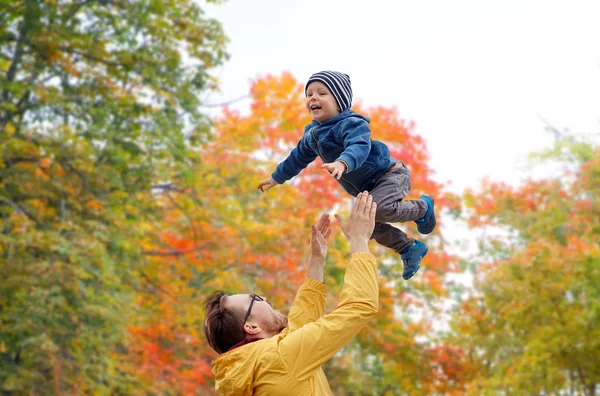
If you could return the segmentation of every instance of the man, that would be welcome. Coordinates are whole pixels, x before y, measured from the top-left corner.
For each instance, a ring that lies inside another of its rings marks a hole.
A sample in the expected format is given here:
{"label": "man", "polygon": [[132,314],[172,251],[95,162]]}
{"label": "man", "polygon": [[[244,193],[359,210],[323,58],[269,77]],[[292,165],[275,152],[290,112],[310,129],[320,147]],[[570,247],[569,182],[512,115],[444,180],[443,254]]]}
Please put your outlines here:
{"label": "man", "polygon": [[229,296],[220,291],[208,297],[206,304],[205,335],[211,347],[221,355],[212,362],[217,394],[228,395],[332,395],[321,366],[356,336],[368,321],[376,315],[378,308],[378,290],[376,260],[369,251],[368,242],[374,228],[376,207],[372,197],[366,191],[358,195],[347,220],[335,215],[350,245],[352,256],[347,268],[338,306],[332,313],[324,315],[326,287],[323,283],[323,265],[327,250],[327,239],[330,233],[328,215],[321,216],[317,226],[312,226],[311,253],[307,267],[307,277],[298,292],[287,318],[270,306],[265,298],[257,295],[239,294]]}

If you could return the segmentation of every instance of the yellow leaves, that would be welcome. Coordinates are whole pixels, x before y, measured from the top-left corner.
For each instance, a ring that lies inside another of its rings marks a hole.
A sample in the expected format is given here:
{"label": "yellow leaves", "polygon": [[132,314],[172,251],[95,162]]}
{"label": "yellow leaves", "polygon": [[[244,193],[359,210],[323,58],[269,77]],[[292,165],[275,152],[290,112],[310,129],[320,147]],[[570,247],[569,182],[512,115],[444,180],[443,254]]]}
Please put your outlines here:
{"label": "yellow leaves", "polygon": [[28,204],[37,211],[43,211],[46,205],[45,204],[42,200],[38,199],[32,199],[30,200],[29,200]]}
{"label": "yellow leaves", "polygon": [[124,211],[131,216],[136,218],[139,217],[140,213],[140,208],[137,206],[132,205],[134,204],[128,204],[124,206]]}
{"label": "yellow leaves", "polygon": [[[311,225],[324,211],[345,210],[351,198],[319,167],[319,161],[305,169],[299,178],[261,194],[256,188],[259,181],[268,177],[278,163],[299,140],[310,117],[305,108],[303,86],[289,72],[278,76],[258,77],[252,84],[250,112],[245,114],[226,108],[214,124],[214,139],[202,146],[198,153],[202,164],[191,170],[196,181],[188,190],[159,197],[165,208],[163,228],[171,230],[158,235],[154,245],[150,239],[144,240],[143,249],[165,252],[187,252],[179,255],[148,258],[148,275],[172,296],[172,300],[159,293],[161,316],[165,323],[173,324],[178,318],[176,309],[193,296],[204,295],[215,289],[225,289],[231,292],[247,292],[249,287],[255,287],[275,301],[276,308],[286,310],[304,274]],[[446,295],[441,273],[449,269],[450,256],[438,255],[429,271],[424,272],[422,284],[414,283],[399,297],[396,292],[397,286],[384,291],[386,295],[381,299],[385,312],[379,314],[382,326],[374,327],[361,336],[367,347],[392,357],[420,359],[422,345],[414,339],[428,333],[426,320],[414,324],[404,323],[394,317],[395,306],[427,309],[424,299],[414,288],[436,295]],[[373,120],[374,137],[388,142],[393,150],[416,169],[415,182],[420,188],[431,188],[430,193],[441,190],[441,185],[431,182],[424,142],[413,132],[414,124],[400,119],[396,110],[378,108],[366,110]],[[332,289],[330,295],[336,295],[339,291],[348,257],[348,247],[337,230],[332,237],[325,278]],[[415,378],[405,379],[407,386],[415,387]],[[151,304],[151,297],[139,300],[141,304]],[[409,353],[400,352],[397,345],[410,349]]]}
{"label": "yellow leaves", "polygon": [[29,218],[17,208],[13,208],[11,213],[6,221],[6,226],[10,225],[10,233],[14,235],[17,234],[21,234],[26,232],[29,230],[30,222]]}
{"label": "yellow leaves", "polygon": [[167,90],[159,88],[156,91],[157,94],[168,102],[169,105],[174,108],[179,108],[179,104],[175,95]]}
{"label": "yellow leaves", "polygon": [[14,125],[12,123],[8,122],[5,127],[4,129],[4,133],[9,137],[15,133],[16,129]]}
{"label": "yellow leaves", "polygon": [[4,342],[0,342],[0,353],[7,353],[7,348]]}
{"label": "yellow leaves", "polygon": [[2,72],[6,72],[10,68],[11,62],[8,60],[3,58],[1,59],[0,60],[0,69]]}

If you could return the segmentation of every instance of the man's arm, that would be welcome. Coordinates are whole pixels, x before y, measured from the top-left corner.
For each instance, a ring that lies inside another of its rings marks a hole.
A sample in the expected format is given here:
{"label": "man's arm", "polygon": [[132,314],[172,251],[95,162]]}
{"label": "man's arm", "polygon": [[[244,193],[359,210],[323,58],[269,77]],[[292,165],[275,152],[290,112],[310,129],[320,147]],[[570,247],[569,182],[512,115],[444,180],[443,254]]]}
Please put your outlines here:
{"label": "man's arm", "polygon": [[310,255],[307,265],[306,279],[297,294],[290,310],[288,317],[288,322],[289,332],[293,332],[306,324],[314,321],[323,316],[325,307],[327,289],[323,281],[323,267],[327,252],[327,239],[331,233],[329,215],[322,215],[319,220],[316,226],[312,225],[312,230],[310,246]]}
{"label": "man's arm", "polygon": [[291,333],[301,328],[307,324],[315,321],[324,315],[326,299],[326,292],[327,288],[325,284],[311,278],[307,277],[296,295],[288,316],[288,324],[289,332]]}
{"label": "man's arm", "polygon": [[308,378],[337,352],[351,341],[376,314],[378,309],[378,291],[376,262],[374,257],[369,253],[354,253],[347,270],[338,306],[335,310],[313,322],[307,324],[295,331],[288,334],[280,343],[280,355],[285,364],[299,381]]}
{"label": "man's arm", "polygon": [[356,336],[368,321],[376,315],[378,308],[378,295],[377,266],[375,258],[369,253],[368,240],[373,230],[376,208],[370,196],[365,192],[358,195],[347,224],[337,216],[343,231],[350,243],[352,254],[351,261],[347,269],[338,307],[331,313],[289,334],[281,340],[279,350],[281,359],[299,381],[309,377],[329,359]]}

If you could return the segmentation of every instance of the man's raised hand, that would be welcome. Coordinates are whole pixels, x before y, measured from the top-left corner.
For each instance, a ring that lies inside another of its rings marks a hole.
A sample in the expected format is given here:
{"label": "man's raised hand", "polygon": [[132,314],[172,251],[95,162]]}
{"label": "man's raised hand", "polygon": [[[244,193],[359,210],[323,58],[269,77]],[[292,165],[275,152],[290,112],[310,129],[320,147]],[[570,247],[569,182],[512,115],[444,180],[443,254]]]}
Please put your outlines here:
{"label": "man's raised hand", "polygon": [[323,282],[323,268],[327,252],[327,241],[331,233],[329,214],[323,214],[319,219],[316,226],[312,225],[312,231],[310,243],[310,256],[307,265],[307,277]]}
{"label": "man's raised hand", "polygon": [[367,191],[358,194],[348,218],[344,220],[337,213],[335,216],[339,224],[342,231],[350,243],[352,253],[359,252],[369,252],[368,246],[368,242],[373,232],[375,223],[376,207],[377,206],[372,197]]}

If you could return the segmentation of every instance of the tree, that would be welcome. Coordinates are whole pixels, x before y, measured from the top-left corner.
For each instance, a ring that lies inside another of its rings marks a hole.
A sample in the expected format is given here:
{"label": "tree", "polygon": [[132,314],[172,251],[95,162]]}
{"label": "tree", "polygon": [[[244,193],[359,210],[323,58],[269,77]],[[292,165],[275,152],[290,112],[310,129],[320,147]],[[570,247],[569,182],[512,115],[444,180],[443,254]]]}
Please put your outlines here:
{"label": "tree", "polygon": [[519,187],[512,187],[502,183],[486,182],[480,192],[468,191],[464,199],[471,212],[469,221],[473,229],[488,228],[488,235],[482,240],[483,252],[487,260],[476,268],[474,288],[460,305],[452,322],[453,334],[448,341],[466,350],[461,362],[472,364],[474,374],[464,382],[471,393],[496,392],[523,394],[574,394],[595,395],[600,382],[600,367],[595,357],[600,355],[600,291],[598,287],[600,272],[600,149],[591,143],[579,141],[572,137],[563,137],[552,149],[536,156],[546,164],[563,165],[554,178],[529,180]]}
{"label": "tree", "polygon": [[[213,290],[223,289],[231,293],[247,291],[267,295],[275,307],[289,307],[303,278],[310,226],[325,211],[343,211],[350,207],[351,197],[315,161],[295,179],[262,194],[256,188],[260,180],[266,178],[299,140],[304,126],[311,121],[304,105],[303,88],[290,73],[262,76],[252,81],[250,113],[245,114],[225,108],[222,115],[214,120],[212,139],[199,148],[198,155],[203,161],[192,170],[195,185],[184,189],[165,189],[161,197],[169,213],[163,225],[163,243],[171,247],[161,256],[153,257],[154,269],[147,271],[153,282],[165,291],[150,297],[165,302],[143,328],[146,334],[161,324],[172,332],[189,335],[189,344],[183,335],[177,342],[165,342],[156,336],[152,341],[163,354],[168,354],[170,365],[199,358],[194,342],[201,338],[202,317],[194,315],[182,316],[182,307],[191,307]],[[415,340],[428,332],[433,315],[416,320],[411,313],[438,310],[439,297],[446,293],[442,275],[454,269],[451,257],[445,253],[440,230],[444,220],[441,216],[439,230],[427,239],[431,249],[418,276],[409,282],[399,281],[402,266],[398,256],[374,245],[381,265],[381,313],[378,319],[363,332],[359,340],[326,367],[328,376],[336,394],[370,390],[376,392],[397,384],[397,376],[404,376],[406,384],[415,387],[423,374],[419,368],[424,356],[425,343]],[[454,196],[442,192],[442,184],[433,181],[424,140],[414,132],[414,124],[400,119],[396,110],[379,107],[363,110],[371,119],[373,137],[388,143],[394,156],[407,162],[413,171],[413,198],[426,191],[436,196],[437,210],[455,209],[458,201]],[[326,267],[325,281],[329,287],[329,310],[335,306],[349,255],[347,245],[339,233],[332,240]],[[181,390],[175,373],[164,369],[166,364],[147,355],[138,354],[138,364],[148,368],[148,375]],[[215,355],[206,350],[201,358],[207,365]],[[417,232],[414,224],[403,224],[413,235]],[[209,393],[212,377],[200,388]],[[385,363],[377,368],[368,363],[375,359]],[[364,372],[353,369],[361,363]]]}
{"label": "tree", "polygon": [[145,315],[137,304],[139,290],[152,287],[145,272],[146,256],[141,247],[154,239],[154,224],[163,207],[152,192],[152,185],[166,181],[185,185],[190,181],[188,169],[197,161],[189,147],[206,139],[210,121],[200,110],[200,95],[216,86],[210,70],[224,62],[226,41],[219,23],[206,17],[197,2],[189,0],[157,1],[4,1],[0,2],[0,215],[2,222],[0,235],[0,389],[5,392],[32,393],[128,393],[129,384],[140,384],[128,359],[127,328],[139,322]]}

